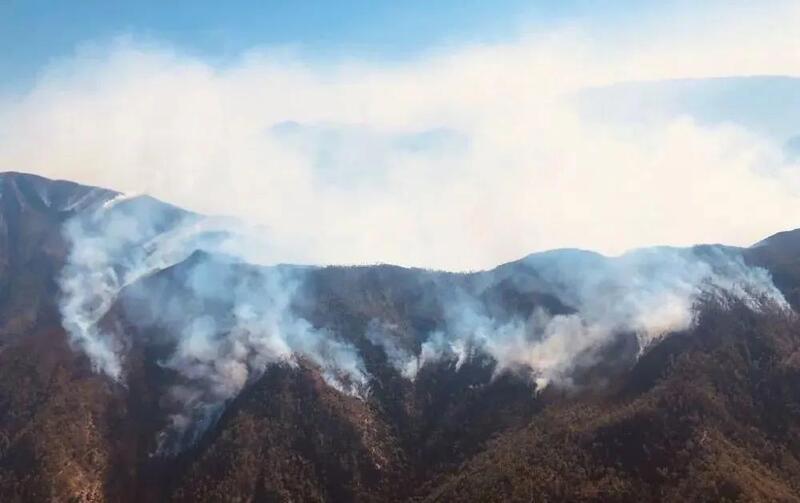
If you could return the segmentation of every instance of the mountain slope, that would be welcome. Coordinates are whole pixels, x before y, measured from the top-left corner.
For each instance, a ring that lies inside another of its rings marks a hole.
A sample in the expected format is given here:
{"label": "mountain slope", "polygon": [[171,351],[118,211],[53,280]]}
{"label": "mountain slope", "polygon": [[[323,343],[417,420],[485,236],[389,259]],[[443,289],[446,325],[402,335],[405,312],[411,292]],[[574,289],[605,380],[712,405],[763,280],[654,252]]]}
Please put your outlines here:
{"label": "mountain slope", "polygon": [[613,394],[567,400],[548,409],[525,428],[503,436],[430,493],[434,501],[657,501],[798,501],[800,473],[800,327],[796,317],[773,313],[756,314],[742,305],[732,310],[707,305],[702,319],[692,332],[667,340],[640,360]]}
{"label": "mountain slope", "polygon": [[[772,300],[774,292],[761,286],[770,278],[746,263],[766,268],[791,305],[798,306],[800,230],[781,234],[748,249],[716,246],[642,250],[616,259],[575,249],[536,254],[486,272],[460,274],[387,266],[343,267],[258,266],[228,254],[237,237],[229,228],[210,225],[199,216],[146,197],[124,198],[114,192],[8,172],[0,175],[0,322],[0,501],[495,501],[798,500],[800,473],[800,325],[794,312]],[[76,293],[89,293],[70,305],[64,282],[78,277]],[[692,324],[683,318],[690,308],[698,314]],[[64,313],[91,324],[69,324]],[[120,366],[119,378],[104,370]],[[531,370],[530,361],[549,364]],[[553,339],[556,330],[570,338]],[[94,289],[111,292],[104,299]]]}
{"label": "mountain slope", "polygon": [[769,268],[776,286],[782,290],[788,301],[796,307],[800,305],[800,229],[777,233],[757,243],[747,250],[748,257],[754,264]]}
{"label": "mountain slope", "polygon": [[4,501],[66,500],[73,497],[83,501],[101,501],[116,491],[106,484],[109,467],[114,464],[112,424],[115,420],[118,401],[103,378],[92,373],[85,358],[69,348],[66,334],[60,324],[56,278],[69,249],[60,232],[61,224],[84,208],[113,198],[116,193],[65,182],[56,182],[29,175],[7,173],[0,175],[0,312],[0,462],[0,492]]}

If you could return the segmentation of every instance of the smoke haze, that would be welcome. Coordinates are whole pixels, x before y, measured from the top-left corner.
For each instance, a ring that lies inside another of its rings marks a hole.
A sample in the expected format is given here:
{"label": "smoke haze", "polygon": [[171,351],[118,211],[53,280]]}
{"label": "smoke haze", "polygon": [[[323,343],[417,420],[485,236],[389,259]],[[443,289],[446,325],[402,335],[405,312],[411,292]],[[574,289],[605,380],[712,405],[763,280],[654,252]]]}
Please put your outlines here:
{"label": "smoke haze", "polygon": [[[436,47],[404,60],[313,60],[284,47],[254,47],[220,63],[164,42],[123,35],[109,41],[90,41],[43,69],[32,87],[0,97],[0,159],[15,169],[151,196],[120,196],[77,216],[63,227],[71,252],[59,279],[62,318],[73,346],[86,354],[95,369],[124,385],[128,354],[141,338],[162,348],[161,366],[176,376],[170,394],[170,424],[163,433],[163,450],[191,443],[231,400],[270,365],[312,367],[336,390],[368,400],[371,378],[361,349],[375,345],[403,378],[413,381],[427,364],[447,360],[456,372],[474,356],[490,356],[499,372],[519,372],[542,386],[552,382],[569,384],[577,367],[588,364],[621,333],[633,336],[640,351],[666,334],[692,327],[695,306],[705,295],[727,295],[758,308],[758,298],[786,307],[765,271],[747,266],[734,247],[647,248],[655,244],[682,246],[711,241],[746,246],[776,229],[793,228],[800,210],[798,157],[793,152],[800,123],[792,106],[774,106],[776,119],[746,113],[754,95],[794,97],[799,86],[800,51],[794,51],[800,7],[778,0],[750,7],[711,5],[622,26],[565,25],[531,28],[504,42]],[[362,333],[341,333],[298,314],[297,304],[316,305],[303,287],[321,264],[373,264],[378,262],[475,273],[462,275],[467,286],[440,281],[428,300],[443,316],[435,328],[409,337],[395,320],[376,317]],[[532,308],[515,311],[494,296],[508,283]],[[604,253],[563,250],[532,255],[520,263],[485,270],[534,251],[576,246]],[[702,104],[718,96],[726,113],[710,113]],[[739,87],[749,75],[788,75]],[[133,331],[122,325],[120,311],[126,312]],[[316,265],[312,267],[277,267],[280,263]],[[150,195],[190,210],[161,204]]]}
{"label": "smoke haze", "polygon": [[[709,84],[709,100],[722,92],[721,107],[753,108],[748,99],[791,95],[794,79],[747,88],[747,92],[724,94],[729,85],[710,78],[755,75],[797,75],[799,51],[792,51],[800,11],[794,2],[767,2],[745,9],[712,5],[688,15],[682,11],[603,32],[580,24],[532,29],[507,42],[434,48],[406,61],[347,60],[323,63],[306,59],[285,48],[258,47],[220,65],[161,42],[130,37],[88,43],[43,71],[33,88],[0,99],[0,157],[12,168],[156,197],[205,214],[231,215],[266,229],[274,262],[359,264],[381,262],[456,270],[487,268],[537,250],[575,246],[615,254],[637,247],[662,244],[683,246],[706,241],[746,245],[778,229],[794,228],[799,211],[797,158],[785,154],[786,134],[800,132],[793,106],[774,106],[776,128],[744,113],[720,113],[710,122],[707,110],[695,110],[696,99],[678,100],[686,85],[671,86],[669,78],[698,79],[693,87]],[[647,109],[650,97],[637,95],[634,107],[586,89],[644,80],[659,81],[679,97],[666,101],[655,122],[615,111]],[[583,113],[589,99],[593,114]]]}
{"label": "smoke haze", "polygon": [[[263,243],[232,219],[206,218],[146,197],[118,196],[75,216],[63,226],[71,251],[60,276],[62,317],[73,345],[87,355],[96,370],[125,385],[127,353],[138,343],[161,349],[160,366],[175,375],[164,402],[169,422],[160,435],[157,454],[170,454],[194,443],[232,400],[271,365],[311,366],[327,384],[340,392],[367,400],[371,381],[361,350],[362,340],[379,347],[389,363],[402,377],[412,382],[427,364],[450,361],[454,372],[473,358],[489,356],[496,374],[512,371],[530,379],[539,390],[551,383],[569,387],[575,368],[591,366],[619,336],[634,335],[639,353],[669,333],[688,330],[694,322],[697,304],[706,296],[734,299],[758,310],[764,304],[789,309],[766,270],[746,265],[740,249],[716,246],[645,248],[613,258],[582,250],[559,250],[536,254],[489,271],[458,275],[408,270],[408,274],[432,274],[436,282],[418,285],[422,309],[442,313],[437,328],[408,338],[393,320],[374,318],[362,334],[335,331],[332,327],[316,326],[298,313],[297,305],[315,306],[322,301],[302,286],[320,269],[306,266],[265,266],[252,261]],[[504,299],[490,294],[496,289],[513,291],[528,299],[539,299],[528,312],[512,309]]]}

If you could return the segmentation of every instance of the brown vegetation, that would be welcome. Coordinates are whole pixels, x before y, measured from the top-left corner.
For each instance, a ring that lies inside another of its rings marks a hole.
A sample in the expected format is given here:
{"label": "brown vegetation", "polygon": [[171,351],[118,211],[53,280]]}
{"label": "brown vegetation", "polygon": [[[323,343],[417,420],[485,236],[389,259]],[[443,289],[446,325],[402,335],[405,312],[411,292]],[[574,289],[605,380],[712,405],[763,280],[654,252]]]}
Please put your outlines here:
{"label": "brown vegetation", "polygon": [[[113,197],[112,193],[20,175],[3,175],[0,201],[0,502],[52,501],[592,501],[800,501],[800,321],[796,314],[768,307],[757,313],[741,303],[724,306],[712,299],[703,305],[696,328],[664,338],[632,364],[627,338],[607,350],[607,362],[584,370],[578,389],[548,388],[538,394],[527,380],[509,373],[493,376],[493,361],[477,357],[458,369],[448,360],[424,367],[414,382],[402,378],[363,334],[373,317],[392,320],[405,344],[420,345],[418,335],[437,328],[442,314],[426,297],[437,285],[472,281],[469,275],[450,275],[388,266],[316,269],[305,287],[315,302],[296,306],[312,322],[346,335],[360,350],[373,380],[366,399],[345,396],[325,385],[313,364],[275,365],[229,404],[218,421],[197,444],[172,459],[153,456],[156,434],[165,423],[162,389],[172,377],[155,363],[161,349],[139,342],[131,349],[128,386],[122,386],[92,372],[88,361],[70,349],[58,315],[56,278],[66,250],[58,228],[83,199]],[[747,251],[749,260],[774,270],[777,283],[794,303],[800,287],[800,249],[793,248],[798,232]],[[556,298],[522,295],[509,280],[486,292],[508,311],[527,313],[537,306],[566,311]],[[113,315],[123,329],[135,332],[120,310]]]}

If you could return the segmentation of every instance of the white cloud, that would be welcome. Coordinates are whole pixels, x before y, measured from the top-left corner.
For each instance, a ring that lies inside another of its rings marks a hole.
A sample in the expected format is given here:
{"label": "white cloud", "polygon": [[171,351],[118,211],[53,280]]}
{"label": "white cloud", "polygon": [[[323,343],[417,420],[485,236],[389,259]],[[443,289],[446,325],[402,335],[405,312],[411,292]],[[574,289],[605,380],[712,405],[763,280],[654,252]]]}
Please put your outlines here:
{"label": "white cloud", "polygon": [[796,36],[800,7],[790,3],[737,4],[729,8],[716,8],[624,29],[603,40],[596,31],[578,26],[530,35],[512,43],[440,50],[406,63],[384,64],[350,61],[325,66],[312,64],[284,52],[255,51],[221,68],[161,45],[121,39],[109,47],[88,47],[47,70],[33,89],[0,103],[0,158],[4,167],[136,192],[144,192],[202,212],[240,216],[269,228],[273,260],[330,263],[388,262],[455,269],[487,267],[540,249],[574,245],[614,253],[636,246],[714,241],[746,245],[771,232],[800,225],[797,168],[786,164],[781,145],[748,129],[746,124],[700,125],[687,115],[648,127],[623,127],[581,117],[567,97],[582,88],[630,80],[757,74],[800,74],[800,52]]}

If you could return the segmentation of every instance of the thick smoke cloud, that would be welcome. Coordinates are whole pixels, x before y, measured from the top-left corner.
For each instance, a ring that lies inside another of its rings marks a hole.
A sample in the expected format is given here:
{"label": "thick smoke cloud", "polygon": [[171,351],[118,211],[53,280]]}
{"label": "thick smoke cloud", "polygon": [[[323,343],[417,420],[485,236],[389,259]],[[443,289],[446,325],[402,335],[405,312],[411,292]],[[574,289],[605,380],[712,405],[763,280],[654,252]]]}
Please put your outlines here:
{"label": "thick smoke cloud", "polygon": [[[613,254],[652,244],[686,245],[707,240],[744,246],[776,230],[794,228],[800,208],[797,157],[783,152],[787,138],[762,134],[768,128],[748,114],[721,114],[724,120],[708,122],[706,114],[678,100],[653,122],[611,113],[620,107],[600,97],[590,118],[575,101],[588,89],[635,81],[660,81],[670,90],[674,79],[751,75],[798,75],[800,51],[793,51],[800,12],[797,2],[779,1],[741,9],[691,5],[691,13],[672,12],[613,27],[576,26],[529,30],[503,43],[438,47],[402,61],[361,60],[319,62],[270,47],[257,47],[219,63],[167,44],[128,38],[89,44],[43,71],[32,88],[0,98],[0,159],[15,169],[151,195],[206,214],[231,214],[270,227],[274,254],[283,262],[358,264],[380,262],[457,270],[483,269],[533,251],[568,246],[586,247]],[[794,135],[800,128],[793,106],[778,106],[768,122]],[[745,96],[772,96],[777,104],[790,95],[769,84]],[[739,93],[731,107],[763,109],[759,100],[741,102]],[[637,114],[652,105],[649,97],[632,107]],[[714,97],[736,83],[712,84]]]}

